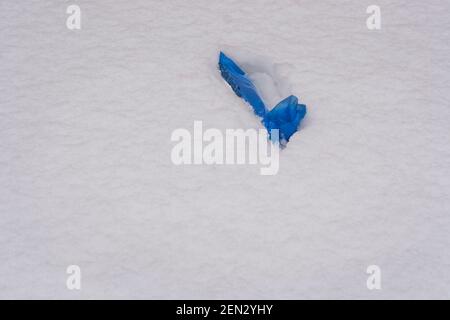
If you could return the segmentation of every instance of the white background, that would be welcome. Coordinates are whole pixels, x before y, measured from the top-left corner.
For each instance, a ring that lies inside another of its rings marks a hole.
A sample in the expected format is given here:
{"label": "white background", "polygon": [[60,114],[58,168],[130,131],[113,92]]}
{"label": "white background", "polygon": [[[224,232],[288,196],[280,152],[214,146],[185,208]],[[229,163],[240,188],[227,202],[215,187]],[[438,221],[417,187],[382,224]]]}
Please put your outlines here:
{"label": "white background", "polygon": [[[199,0],[191,1],[85,1],[22,1],[4,0],[0,2],[0,298],[208,298],[289,299],[312,298],[450,298],[450,221],[449,36],[449,1],[316,1],[312,0],[250,1]],[[301,131],[294,135],[280,157],[280,170],[277,176],[259,176],[259,166],[174,166],[170,159],[172,130],[182,127],[192,130],[194,120],[202,120],[206,128],[262,128],[256,117],[222,80],[217,70],[218,51],[224,46],[233,46],[269,57],[289,71],[293,91],[309,109]],[[73,263],[82,269],[82,291],[69,291],[66,287],[66,268]],[[369,291],[366,287],[366,267],[372,264],[381,266],[382,291]],[[75,3],[82,8],[82,30],[66,29],[66,7]],[[373,3],[381,7],[382,30],[368,31],[366,8]]]}

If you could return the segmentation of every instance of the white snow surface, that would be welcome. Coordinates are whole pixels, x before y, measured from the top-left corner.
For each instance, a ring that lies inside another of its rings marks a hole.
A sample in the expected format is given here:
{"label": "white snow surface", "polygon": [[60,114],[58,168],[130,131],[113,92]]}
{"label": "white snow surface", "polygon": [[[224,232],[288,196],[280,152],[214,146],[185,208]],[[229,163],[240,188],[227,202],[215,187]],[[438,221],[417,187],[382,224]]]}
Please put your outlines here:
{"label": "white snow surface", "polygon": [[[317,1],[309,0],[249,1],[225,0],[167,1],[125,0],[111,1],[1,0],[0,13],[0,298],[205,299],[346,299],[450,298],[450,191],[449,2],[437,0]],[[262,128],[260,121],[222,79],[217,69],[218,52],[235,47],[270,59],[273,70],[265,70],[254,79],[264,82],[264,73],[275,73],[292,86],[272,84],[274,98],[291,90],[309,108],[301,129],[280,154],[280,170],[276,176],[260,176],[258,166],[173,165],[170,158],[172,131],[178,128],[192,129],[194,120],[202,120],[205,128]],[[66,289],[67,265],[79,265],[82,271],[82,289],[73,291]],[[81,6],[82,30],[66,29],[66,7],[71,4]],[[366,289],[366,267],[378,264],[382,273],[382,290]],[[374,3],[381,7],[382,30],[368,30],[366,8]]]}

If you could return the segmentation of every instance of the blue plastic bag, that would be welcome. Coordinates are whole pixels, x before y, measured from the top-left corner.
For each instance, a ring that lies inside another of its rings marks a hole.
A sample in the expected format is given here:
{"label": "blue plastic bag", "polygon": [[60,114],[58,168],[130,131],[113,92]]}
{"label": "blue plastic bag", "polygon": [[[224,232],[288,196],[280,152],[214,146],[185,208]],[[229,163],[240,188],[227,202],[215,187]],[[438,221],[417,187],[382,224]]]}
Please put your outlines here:
{"label": "blue plastic bag", "polygon": [[[268,131],[270,138],[274,139],[278,138],[282,146],[285,146],[289,139],[298,129],[301,121],[306,114],[306,105],[298,103],[298,98],[292,95],[279,102],[273,109],[269,111],[258,93],[256,88],[243,70],[231,59],[222,52],[220,52],[219,61],[219,67],[222,76],[231,87],[237,96],[239,96],[251,105],[256,115],[262,118],[262,122]],[[279,129],[279,137],[271,137],[270,135],[271,129]]]}

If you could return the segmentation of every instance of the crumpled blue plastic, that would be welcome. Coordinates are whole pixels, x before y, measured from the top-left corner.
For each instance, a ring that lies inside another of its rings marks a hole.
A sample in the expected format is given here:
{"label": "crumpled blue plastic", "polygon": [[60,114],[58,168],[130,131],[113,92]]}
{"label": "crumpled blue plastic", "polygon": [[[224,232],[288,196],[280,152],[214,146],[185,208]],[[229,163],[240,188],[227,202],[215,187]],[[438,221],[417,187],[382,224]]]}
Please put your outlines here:
{"label": "crumpled blue plastic", "polygon": [[[260,117],[263,124],[269,133],[269,137],[273,140],[278,140],[282,146],[285,146],[289,139],[298,129],[301,121],[306,116],[306,105],[298,103],[298,98],[292,95],[279,102],[276,106],[269,111],[261,97],[259,95],[256,88],[252,82],[247,76],[245,72],[230,58],[220,51],[219,60],[219,67],[222,76],[231,87],[237,96],[241,97],[252,107],[255,114]],[[272,129],[279,129],[279,137],[272,137],[270,134]]]}

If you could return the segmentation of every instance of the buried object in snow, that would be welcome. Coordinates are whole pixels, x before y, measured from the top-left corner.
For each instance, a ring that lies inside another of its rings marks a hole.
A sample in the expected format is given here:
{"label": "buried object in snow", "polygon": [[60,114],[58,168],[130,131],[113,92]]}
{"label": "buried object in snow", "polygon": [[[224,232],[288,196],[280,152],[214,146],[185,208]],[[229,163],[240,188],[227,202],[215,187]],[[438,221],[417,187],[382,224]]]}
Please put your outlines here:
{"label": "buried object in snow", "polygon": [[245,72],[231,59],[222,52],[220,52],[219,61],[219,67],[222,76],[231,87],[237,96],[239,96],[252,106],[255,114],[262,118],[262,122],[270,134],[272,129],[279,129],[279,140],[281,145],[285,146],[289,139],[298,129],[301,121],[304,117],[306,113],[306,105],[298,103],[298,98],[292,95],[279,102],[273,109],[268,110],[262,99],[259,95],[256,88],[252,82],[247,76]]}

